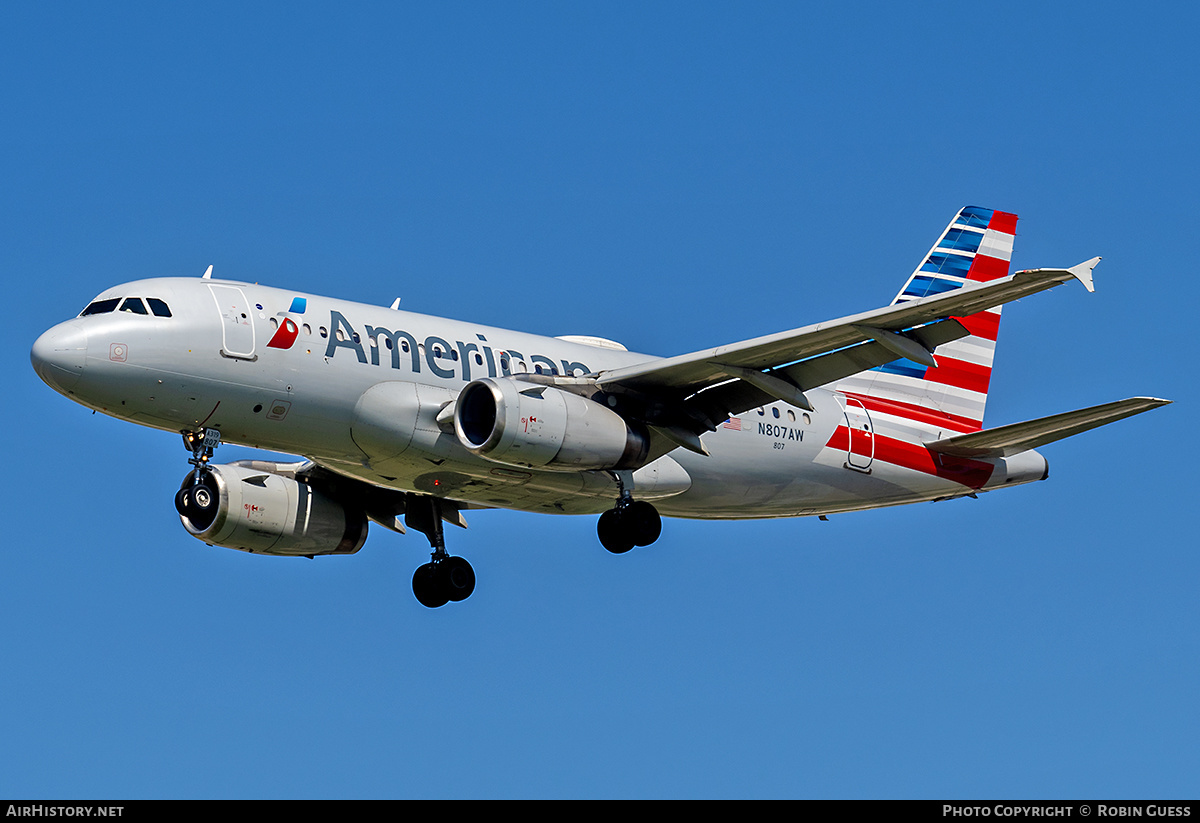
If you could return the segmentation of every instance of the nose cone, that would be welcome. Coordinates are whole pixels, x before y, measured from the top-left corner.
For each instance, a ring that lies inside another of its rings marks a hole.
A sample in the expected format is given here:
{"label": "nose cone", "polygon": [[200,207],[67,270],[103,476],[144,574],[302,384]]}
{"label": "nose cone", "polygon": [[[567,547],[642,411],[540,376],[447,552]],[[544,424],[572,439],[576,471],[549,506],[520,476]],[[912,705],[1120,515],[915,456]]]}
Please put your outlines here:
{"label": "nose cone", "polygon": [[87,346],[87,336],[82,324],[75,320],[60,324],[43,333],[34,343],[30,356],[35,371],[50,387],[64,394],[70,391],[78,381],[85,365]]}

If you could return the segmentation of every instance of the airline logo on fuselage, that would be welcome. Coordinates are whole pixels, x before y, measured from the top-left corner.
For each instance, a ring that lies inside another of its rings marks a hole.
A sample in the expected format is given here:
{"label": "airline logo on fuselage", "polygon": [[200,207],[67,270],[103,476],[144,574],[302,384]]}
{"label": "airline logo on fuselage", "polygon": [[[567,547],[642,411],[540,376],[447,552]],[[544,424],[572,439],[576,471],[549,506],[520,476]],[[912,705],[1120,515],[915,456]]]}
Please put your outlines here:
{"label": "airline logo on fuselage", "polygon": [[[404,365],[414,374],[422,372],[422,360],[431,374],[444,379],[459,378],[465,382],[484,376],[494,377],[531,371],[546,374],[577,376],[591,373],[591,369],[581,362],[561,359],[557,362],[542,354],[527,355],[514,349],[494,350],[483,334],[475,334],[478,342],[450,341],[433,334],[420,341],[407,331],[364,325],[362,335],[339,311],[331,310],[329,334],[325,356],[332,359],[340,349],[350,349],[360,363],[376,366],[387,364],[398,371]],[[297,334],[286,330],[289,320],[285,319],[268,346],[290,348]],[[277,338],[281,345],[274,345]]]}
{"label": "airline logo on fuselage", "polygon": [[280,312],[279,316],[283,318],[278,328],[266,346],[286,350],[293,346],[299,334],[299,325],[288,314],[295,314],[304,315],[307,305],[307,298],[297,296],[293,298],[292,302],[287,312]]}
{"label": "airline logo on fuselage", "polygon": [[299,331],[298,325],[290,318],[285,317],[267,345],[269,348],[290,349],[297,339]]}

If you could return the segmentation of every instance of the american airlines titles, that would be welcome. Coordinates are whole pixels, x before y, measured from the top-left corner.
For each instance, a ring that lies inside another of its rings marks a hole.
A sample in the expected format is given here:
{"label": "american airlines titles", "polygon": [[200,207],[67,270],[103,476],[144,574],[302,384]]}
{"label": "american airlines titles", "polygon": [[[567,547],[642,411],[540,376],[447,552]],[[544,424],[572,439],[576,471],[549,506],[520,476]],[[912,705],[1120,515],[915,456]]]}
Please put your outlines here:
{"label": "american airlines titles", "polygon": [[[331,359],[339,348],[347,348],[354,352],[360,363],[378,366],[390,361],[391,368],[400,369],[405,361],[413,373],[420,373],[422,359],[433,375],[447,380],[459,376],[465,383],[482,376],[485,367],[488,377],[533,371],[541,373],[575,376],[591,373],[591,368],[580,362],[563,359],[557,362],[546,356],[538,354],[525,355],[512,349],[494,351],[482,333],[476,335],[479,342],[448,341],[438,336],[429,336],[420,342],[408,332],[366,325],[361,338],[347,319],[337,310],[331,312],[329,337],[325,356]],[[481,372],[472,375],[473,362]]]}

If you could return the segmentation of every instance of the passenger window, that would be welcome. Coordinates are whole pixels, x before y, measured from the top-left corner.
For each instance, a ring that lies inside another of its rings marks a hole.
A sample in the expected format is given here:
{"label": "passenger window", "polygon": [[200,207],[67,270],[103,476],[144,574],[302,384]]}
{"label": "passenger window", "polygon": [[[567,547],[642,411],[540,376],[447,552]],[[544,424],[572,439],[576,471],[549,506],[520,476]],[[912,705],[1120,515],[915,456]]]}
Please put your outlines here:
{"label": "passenger window", "polygon": [[147,302],[153,314],[159,317],[171,317],[172,313],[165,302],[156,298],[147,298]]}
{"label": "passenger window", "polygon": [[126,298],[120,307],[120,311],[144,315],[148,314],[145,305],[140,298]]}
{"label": "passenger window", "polygon": [[121,298],[114,298],[95,301],[88,305],[80,314],[81,317],[109,313],[115,310]]}

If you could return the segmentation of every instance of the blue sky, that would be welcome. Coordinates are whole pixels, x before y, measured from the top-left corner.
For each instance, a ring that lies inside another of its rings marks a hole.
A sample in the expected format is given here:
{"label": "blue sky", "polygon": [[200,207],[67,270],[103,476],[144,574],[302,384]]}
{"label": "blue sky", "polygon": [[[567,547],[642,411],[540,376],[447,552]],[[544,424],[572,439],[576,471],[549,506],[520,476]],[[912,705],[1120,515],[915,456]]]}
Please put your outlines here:
{"label": "blue sky", "polygon": [[[1198,794],[1200,659],[1190,457],[1174,436],[1196,426],[1195,300],[1197,13],[1192,6],[1059,3],[981,5],[633,4],[153,4],[10,3],[0,26],[0,266],[7,292],[0,588],[0,797],[1194,797]],[[1094,296],[1071,284],[1006,308],[986,422],[999,425],[1138,394],[1172,398],[1176,404],[1048,447],[1050,481],[967,500],[811,520],[729,523],[669,521],[655,546],[615,558],[597,545],[594,520],[479,511],[447,538],[476,568],[480,587],[467,603],[430,612],[411,597],[411,571],[428,557],[424,539],[376,531],[359,555],[310,561],[259,557],[205,546],[184,533],[170,503],[188,457],[175,437],[91,414],[43,386],[28,364],[31,342],[110,285],[144,277],[203,273],[326,294],[547,334],[601,334],[651,354],[677,354],[873,308],[888,303],[955,211],[967,203],[1019,213],[1016,267],[1068,266],[1101,254]]]}

